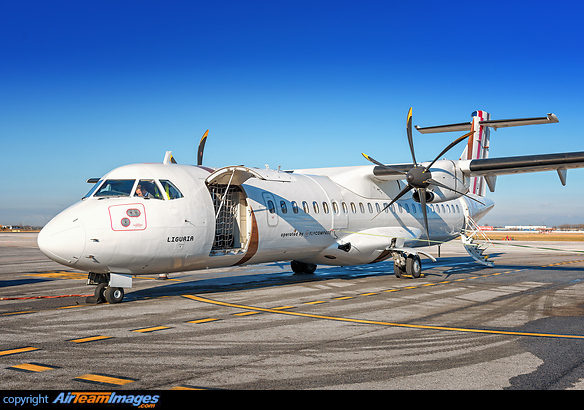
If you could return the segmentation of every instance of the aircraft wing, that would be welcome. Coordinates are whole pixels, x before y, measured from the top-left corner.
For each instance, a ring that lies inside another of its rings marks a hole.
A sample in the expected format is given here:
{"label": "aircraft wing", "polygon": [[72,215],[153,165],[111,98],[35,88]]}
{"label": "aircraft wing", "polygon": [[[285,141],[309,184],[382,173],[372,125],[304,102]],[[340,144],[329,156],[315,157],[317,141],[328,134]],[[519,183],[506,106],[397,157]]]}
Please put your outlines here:
{"label": "aircraft wing", "polygon": [[[455,161],[462,172],[468,177],[501,175],[519,173],[537,172],[562,169],[579,168],[584,168],[584,151],[580,152],[574,152],[551,154],[533,155],[480,159]],[[389,180],[394,179],[405,179],[405,173],[414,165],[408,164],[388,164],[383,167],[379,166],[375,166],[372,174],[376,177]]]}
{"label": "aircraft wing", "polygon": [[458,165],[463,173],[469,177],[484,176],[491,193],[494,192],[496,179],[498,175],[556,170],[559,176],[562,185],[566,186],[567,168],[584,168],[584,152],[571,152],[565,153],[534,155],[519,156],[458,161]]}
{"label": "aircraft wing", "polygon": [[463,173],[469,176],[488,176],[555,170],[584,167],[584,152],[571,152],[565,153],[533,155],[506,157],[457,161]]}
{"label": "aircraft wing", "polygon": [[[547,171],[556,170],[560,178],[561,184],[566,185],[567,169],[576,168],[584,168],[584,152],[569,152],[563,153],[519,156],[453,161],[459,170],[468,177],[485,177],[490,190],[494,193],[495,182],[498,175]],[[386,180],[405,179],[405,174],[412,165],[398,164],[391,164],[384,166],[375,166],[373,170],[373,177],[382,180]]]}

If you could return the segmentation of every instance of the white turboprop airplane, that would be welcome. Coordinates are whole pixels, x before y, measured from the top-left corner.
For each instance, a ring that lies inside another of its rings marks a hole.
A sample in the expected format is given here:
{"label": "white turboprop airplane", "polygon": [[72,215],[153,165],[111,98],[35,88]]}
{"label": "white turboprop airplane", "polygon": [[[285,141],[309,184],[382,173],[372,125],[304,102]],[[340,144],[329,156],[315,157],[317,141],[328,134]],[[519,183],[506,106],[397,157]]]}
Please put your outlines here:
{"label": "white turboprop airplane", "polygon": [[[479,110],[473,113],[471,122],[434,127],[416,128],[421,133],[457,131],[469,132],[453,142],[432,161],[419,163],[415,157],[412,133],[411,108],[407,117],[407,135],[413,163],[385,165],[364,154],[374,165],[286,171],[235,166],[213,169],[201,166],[206,133],[199,144],[198,166],[177,164],[169,151],[162,163],[126,165],[113,170],[101,178],[87,180],[96,183],[83,199],[60,213],[43,228],[38,237],[39,248],[51,259],[61,264],[88,272],[88,284],[96,285],[95,296],[88,298],[88,302],[121,303],[125,288],[132,288],[132,275],[163,274],[182,271],[289,260],[295,273],[313,273],[318,264],[346,266],[373,263],[393,258],[395,275],[419,277],[421,273],[420,254],[435,261],[434,256],[415,248],[452,240],[460,235],[469,254],[478,262],[492,266],[473,242],[473,227],[495,204],[484,196],[486,184],[494,192],[496,177],[503,174],[557,170],[561,183],[566,185],[566,169],[584,167],[584,152],[489,158],[489,129],[559,122],[554,114],[538,118],[491,120],[488,113]],[[455,145],[470,137],[460,160],[439,159]]]}

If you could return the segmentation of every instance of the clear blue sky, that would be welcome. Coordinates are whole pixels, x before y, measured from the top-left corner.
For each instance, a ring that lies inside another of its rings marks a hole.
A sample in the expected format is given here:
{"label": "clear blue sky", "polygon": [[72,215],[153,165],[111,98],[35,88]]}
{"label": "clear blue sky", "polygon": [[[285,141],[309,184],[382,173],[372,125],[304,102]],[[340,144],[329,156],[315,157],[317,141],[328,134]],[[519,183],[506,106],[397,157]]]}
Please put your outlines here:
{"label": "clear blue sky", "polygon": [[[583,2],[513,1],[289,1],[0,1],[0,223],[41,225],[83,196],[91,187],[83,181],[130,162],[160,162],[169,149],[180,163],[195,163],[197,144],[205,129],[210,129],[204,164],[215,167],[237,164],[292,168],[365,165],[361,151],[389,164],[410,160],[405,128],[407,109],[414,106],[414,124],[422,126],[469,121],[472,110],[485,109],[496,119],[557,114],[560,124],[503,129],[491,134],[491,157],[584,150],[584,132],[581,123],[584,101]],[[484,222],[495,224],[530,224],[584,223],[584,170],[569,170],[567,187],[562,187],[555,172],[499,177],[493,199],[497,205]],[[417,160],[429,160],[459,134],[422,135],[414,131]],[[463,148],[456,147],[448,156],[456,160]]]}

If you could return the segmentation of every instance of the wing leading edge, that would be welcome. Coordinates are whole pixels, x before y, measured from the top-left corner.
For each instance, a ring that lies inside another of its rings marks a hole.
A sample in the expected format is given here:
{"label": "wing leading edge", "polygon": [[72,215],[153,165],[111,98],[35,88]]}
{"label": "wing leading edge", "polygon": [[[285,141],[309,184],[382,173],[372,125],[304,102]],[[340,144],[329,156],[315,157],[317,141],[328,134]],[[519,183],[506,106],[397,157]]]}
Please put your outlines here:
{"label": "wing leading edge", "polygon": [[[567,169],[580,168],[584,168],[584,151],[579,152],[572,152],[549,154],[516,156],[495,158],[467,160],[452,161],[459,170],[467,177],[485,177],[490,190],[494,192],[496,177],[499,175],[548,171],[557,170],[562,185],[566,185]],[[373,175],[377,178],[384,180],[403,179],[403,174],[398,172],[410,165],[398,164],[389,164],[385,167],[375,166],[373,170]]]}
{"label": "wing leading edge", "polygon": [[567,169],[578,168],[584,168],[584,152],[569,152],[563,153],[519,156],[469,160],[462,160],[457,162],[461,170],[468,177],[484,176],[490,191],[494,192],[495,188],[496,178],[499,175],[504,175],[520,173],[538,172],[556,170],[561,181],[562,185],[566,186],[567,173]]}
{"label": "wing leading edge", "polygon": [[546,154],[480,159],[458,161],[462,171],[469,176],[486,176],[533,172],[584,167],[584,152],[570,152],[566,153]]}

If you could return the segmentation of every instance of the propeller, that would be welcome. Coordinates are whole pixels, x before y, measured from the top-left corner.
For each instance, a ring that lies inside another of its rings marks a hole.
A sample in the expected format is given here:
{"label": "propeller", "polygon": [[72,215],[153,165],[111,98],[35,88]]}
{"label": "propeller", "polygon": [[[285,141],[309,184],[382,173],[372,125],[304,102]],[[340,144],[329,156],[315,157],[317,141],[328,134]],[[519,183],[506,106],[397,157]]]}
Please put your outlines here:
{"label": "propeller", "polygon": [[[198,147],[197,160],[197,165],[200,166],[202,165],[203,155],[203,153],[205,145],[209,130],[206,130],[201,139]],[[165,165],[167,163],[177,164],[177,162],[173,156],[172,155],[171,151],[167,151],[166,154],[164,161]]]}
{"label": "propeller", "polygon": [[363,153],[362,155],[371,162],[379,166],[399,173],[405,176],[407,184],[373,219],[393,204],[411,190],[416,190],[420,199],[424,222],[425,232],[429,241],[429,235],[428,220],[426,208],[427,196],[427,189],[429,185],[433,185],[450,190],[458,194],[466,196],[480,203],[480,201],[441,183],[433,179],[430,170],[431,166],[441,157],[447,152],[462,141],[474,133],[474,131],[469,132],[458,138],[451,143],[441,152],[436,157],[429,165],[423,166],[416,161],[412,132],[412,108],[410,108],[407,117],[407,126],[406,128],[409,146],[413,162],[413,167],[407,172],[383,164],[369,156]]}
{"label": "propeller", "polygon": [[199,144],[197,156],[197,166],[201,166],[203,162],[203,154],[205,145],[209,130],[206,130],[201,139]]}

